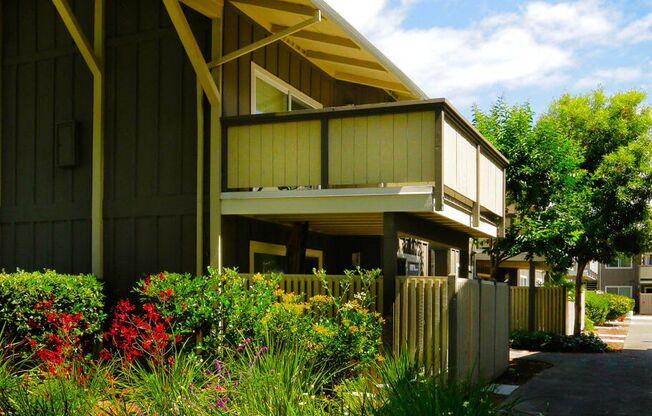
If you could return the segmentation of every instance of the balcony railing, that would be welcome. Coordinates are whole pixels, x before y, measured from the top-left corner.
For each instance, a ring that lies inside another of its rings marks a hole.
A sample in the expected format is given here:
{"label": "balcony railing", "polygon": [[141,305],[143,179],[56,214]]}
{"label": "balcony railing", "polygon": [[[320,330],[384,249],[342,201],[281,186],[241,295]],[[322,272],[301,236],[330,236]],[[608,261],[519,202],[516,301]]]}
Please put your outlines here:
{"label": "balcony railing", "polygon": [[416,102],[358,106],[296,112],[232,117],[223,118],[223,191],[248,191],[259,188],[301,188],[389,187],[416,184],[434,185],[435,204],[441,207],[445,197],[474,209],[488,211],[502,218],[504,203],[504,170],[507,160],[485,139],[445,99]]}

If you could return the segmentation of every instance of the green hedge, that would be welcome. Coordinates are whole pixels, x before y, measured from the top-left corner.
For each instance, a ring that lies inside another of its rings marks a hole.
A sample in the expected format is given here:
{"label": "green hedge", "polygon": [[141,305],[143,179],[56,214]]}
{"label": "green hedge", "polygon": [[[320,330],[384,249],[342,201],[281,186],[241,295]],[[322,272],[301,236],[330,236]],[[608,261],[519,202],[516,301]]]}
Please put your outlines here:
{"label": "green hedge", "polygon": [[586,317],[592,321],[597,325],[602,325],[605,321],[618,319],[634,309],[635,300],[626,296],[606,293],[598,293],[590,291],[586,293]]}
{"label": "green hedge", "polygon": [[607,316],[607,320],[615,320],[626,315],[626,314],[634,309],[635,303],[634,299],[626,296],[613,294],[605,294],[608,300],[609,310]]}
{"label": "green hedge", "polygon": [[515,330],[510,335],[510,348],[534,351],[561,352],[604,352],[609,351],[608,346],[599,338],[592,334],[581,334],[577,336],[573,335],[569,336],[552,333],[538,331],[532,332],[521,330]]}
{"label": "green hedge", "polygon": [[609,300],[607,296],[591,291],[587,291],[585,301],[586,318],[590,319],[595,325],[602,325],[606,321],[609,310]]}
{"label": "green hedge", "polygon": [[46,334],[48,325],[47,316],[50,312],[75,314],[80,313],[82,317],[79,324],[81,335],[87,338],[94,337],[99,340],[102,323],[105,318],[104,307],[104,296],[102,292],[102,286],[93,275],[73,275],[59,274],[54,271],[33,272],[18,271],[13,273],[0,272],[0,328],[4,327],[4,336],[22,340],[28,337],[38,339]]}

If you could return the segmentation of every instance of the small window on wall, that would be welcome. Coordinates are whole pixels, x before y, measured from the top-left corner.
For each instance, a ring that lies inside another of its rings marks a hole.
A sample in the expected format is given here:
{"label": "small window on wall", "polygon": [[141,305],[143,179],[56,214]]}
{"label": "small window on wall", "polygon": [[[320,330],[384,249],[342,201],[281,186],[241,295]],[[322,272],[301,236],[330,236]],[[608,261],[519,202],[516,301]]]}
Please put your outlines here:
{"label": "small window on wall", "polygon": [[652,266],[652,255],[651,253],[647,253],[641,256],[641,265],[644,266]]}
{"label": "small window on wall", "polygon": [[622,295],[624,296],[633,297],[632,294],[632,287],[630,286],[606,286],[605,289],[606,293]]}
{"label": "small window on wall", "polygon": [[614,260],[607,265],[607,268],[628,268],[626,269],[632,268],[632,258],[629,256],[622,255],[618,255]]}
{"label": "small window on wall", "polygon": [[[285,273],[287,249],[285,245],[266,243],[255,241],[250,241],[250,254],[249,269],[250,273]],[[323,250],[306,249],[305,270],[319,269],[323,268]]]}
{"label": "small window on wall", "polygon": [[252,114],[258,114],[293,111],[322,108],[322,105],[308,96],[270,73],[254,63],[252,63],[252,106],[251,110]]}

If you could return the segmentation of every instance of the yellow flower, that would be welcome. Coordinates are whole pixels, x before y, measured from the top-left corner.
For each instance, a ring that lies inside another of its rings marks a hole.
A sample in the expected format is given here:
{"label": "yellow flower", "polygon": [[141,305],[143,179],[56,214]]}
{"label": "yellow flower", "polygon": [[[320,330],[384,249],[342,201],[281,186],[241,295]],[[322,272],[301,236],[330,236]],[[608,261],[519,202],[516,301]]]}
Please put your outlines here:
{"label": "yellow flower", "polygon": [[314,296],[309,299],[309,302],[316,304],[326,304],[331,302],[331,297],[326,295],[322,295],[320,294]]}
{"label": "yellow flower", "polygon": [[254,283],[254,284],[264,279],[261,273],[257,273],[252,276],[252,283]]}
{"label": "yellow flower", "polygon": [[352,334],[353,334],[359,331],[359,330],[358,326],[354,325],[353,325],[349,328],[349,332]]}
{"label": "yellow flower", "polygon": [[312,327],[315,332],[321,335],[325,335],[325,336],[329,337],[333,335],[333,331],[332,331],[325,327],[321,325],[317,324],[313,324],[313,326]]}

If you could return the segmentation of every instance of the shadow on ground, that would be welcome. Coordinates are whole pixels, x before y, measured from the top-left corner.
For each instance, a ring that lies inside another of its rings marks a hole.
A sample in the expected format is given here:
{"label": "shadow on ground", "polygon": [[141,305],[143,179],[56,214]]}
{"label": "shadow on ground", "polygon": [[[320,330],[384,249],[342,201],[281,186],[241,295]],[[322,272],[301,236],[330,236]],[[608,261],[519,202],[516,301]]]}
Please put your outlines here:
{"label": "shadow on ground", "polygon": [[540,353],[533,354],[523,359],[531,359],[550,363],[554,366],[545,370],[517,389],[506,401],[516,403],[514,415],[579,416],[621,415],[635,416],[652,415],[652,317],[633,317],[631,324],[630,331],[622,351],[598,354]]}

